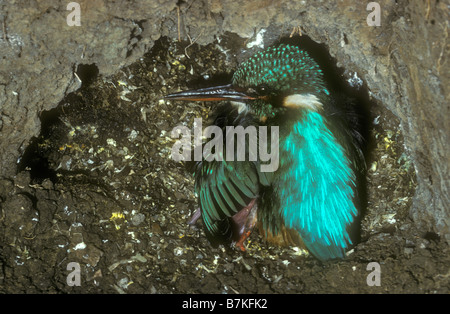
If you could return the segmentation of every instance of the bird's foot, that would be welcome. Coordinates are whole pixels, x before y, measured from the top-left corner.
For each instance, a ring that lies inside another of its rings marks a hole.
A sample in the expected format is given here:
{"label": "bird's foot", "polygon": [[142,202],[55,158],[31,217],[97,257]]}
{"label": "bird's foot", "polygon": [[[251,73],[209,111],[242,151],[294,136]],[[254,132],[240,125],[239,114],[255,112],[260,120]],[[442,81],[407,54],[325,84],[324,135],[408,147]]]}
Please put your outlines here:
{"label": "bird's foot", "polygon": [[256,199],[253,199],[248,206],[245,207],[240,211],[232,217],[233,225],[233,229],[234,229],[233,233],[235,240],[235,246],[239,248],[241,251],[245,252],[246,250],[244,243],[246,239],[250,236],[251,232],[257,221],[257,208]]}
{"label": "bird's foot", "polygon": [[246,250],[244,243],[245,240],[250,236],[251,232],[251,230],[248,231],[242,234],[238,241],[235,244],[235,246],[239,248],[242,252],[245,252]]}

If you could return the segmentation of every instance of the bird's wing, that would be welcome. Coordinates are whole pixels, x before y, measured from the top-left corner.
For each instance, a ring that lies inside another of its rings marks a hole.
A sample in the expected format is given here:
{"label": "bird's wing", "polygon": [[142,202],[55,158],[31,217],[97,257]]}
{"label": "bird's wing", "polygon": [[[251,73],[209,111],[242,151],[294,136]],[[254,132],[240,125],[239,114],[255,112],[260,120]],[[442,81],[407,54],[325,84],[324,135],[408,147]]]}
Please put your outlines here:
{"label": "bird's wing", "polygon": [[250,141],[256,141],[259,143],[258,139],[245,137],[246,156],[245,161],[238,161],[237,155],[237,151],[234,152],[234,161],[226,160],[226,150],[230,148],[226,145],[226,139],[228,135],[227,127],[230,126],[247,128],[248,126],[258,128],[258,120],[249,112],[240,112],[228,103],[221,107],[217,108],[214,120],[212,124],[219,127],[223,133],[223,147],[222,160],[216,160],[208,161],[204,160],[197,162],[194,173],[195,179],[195,190],[198,196],[206,233],[211,242],[222,242],[227,241],[232,234],[230,222],[230,218],[241,210],[249,205],[253,199],[257,198],[260,192],[260,186],[269,186],[274,175],[271,173],[262,173],[259,160],[250,161],[248,152]]}
{"label": "bird's wing", "polygon": [[214,160],[210,162],[206,161],[202,161],[197,164],[197,170],[195,174],[196,183],[195,188],[198,197],[207,236],[213,242],[220,242],[229,240],[232,234],[230,223],[228,218],[233,216],[245,207],[254,199],[258,197],[260,184],[255,162],[243,161],[216,161]]}

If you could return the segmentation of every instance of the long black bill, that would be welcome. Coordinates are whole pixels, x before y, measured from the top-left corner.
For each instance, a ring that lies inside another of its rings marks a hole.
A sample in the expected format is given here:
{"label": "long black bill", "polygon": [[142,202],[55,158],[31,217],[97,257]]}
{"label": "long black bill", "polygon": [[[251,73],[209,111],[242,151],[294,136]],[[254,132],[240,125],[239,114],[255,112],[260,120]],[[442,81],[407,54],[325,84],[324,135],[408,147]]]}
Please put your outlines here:
{"label": "long black bill", "polygon": [[170,94],[164,97],[165,99],[172,100],[177,100],[200,101],[217,101],[224,100],[239,101],[251,99],[255,99],[254,98],[236,90],[235,90],[230,83],[229,85],[218,86],[199,89],[186,91]]}

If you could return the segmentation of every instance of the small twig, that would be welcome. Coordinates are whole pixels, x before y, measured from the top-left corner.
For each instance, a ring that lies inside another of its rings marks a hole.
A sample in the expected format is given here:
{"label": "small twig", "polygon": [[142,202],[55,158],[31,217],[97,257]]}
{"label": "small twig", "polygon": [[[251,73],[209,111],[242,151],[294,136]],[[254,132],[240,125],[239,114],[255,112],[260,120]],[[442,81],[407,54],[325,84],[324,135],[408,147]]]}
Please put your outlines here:
{"label": "small twig", "polygon": [[204,30],[204,28],[203,28],[199,35],[193,40],[191,38],[189,34],[187,32],[187,35],[189,39],[190,43],[189,45],[185,47],[185,53],[186,57],[190,59],[189,55],[187,53],[187,49],[195,43],[202,34]]}
{"label": "small twig", "polygon": [[441,63],[441,61],[445,51],[446,45],[447,47],[448,29],[448,21],[446,21],[446,23],[444,27],[445,35],[443,42],[444,40],[442,47],[441,52],[437,61],[437,73],[440,74],[440,69],[443,64],[444,65],[447,60],[446,59],[442,65]]}
{"label": "small twig", "polygon": [[426,12],[425,19],[428,20],[430,12],[431,7],[430,6],[430,0],[427,0],[427,7]]}
{"label": "small twig", "polygon": [[2,25],[3,29],[3,37],[4,41],[8,43],[7,35],[6,32],[5,19],[4,17]]}
{"label": "small twig", "polygon": [[180,8],[181,7],[177,6],[177,16],[178,32],[178,42],[181,42],[180,25]]}
{"label": "small twig", "polygon": [[289,37],[292,38],[293,34],[294,35],[296,31],[296,26],[294,26],[291,32]]}
{"label": "small twig", "polygon": [[186,12],[187,12],[195,1],[196,0],[193,0],[187,7],[185,11]]}
{"label": "small twig", "polygon": [[302,37],[302,34],[300,26],[294,26],[292,31],[289,37],[292,38],[297,31],[300,37],[301,35]]}

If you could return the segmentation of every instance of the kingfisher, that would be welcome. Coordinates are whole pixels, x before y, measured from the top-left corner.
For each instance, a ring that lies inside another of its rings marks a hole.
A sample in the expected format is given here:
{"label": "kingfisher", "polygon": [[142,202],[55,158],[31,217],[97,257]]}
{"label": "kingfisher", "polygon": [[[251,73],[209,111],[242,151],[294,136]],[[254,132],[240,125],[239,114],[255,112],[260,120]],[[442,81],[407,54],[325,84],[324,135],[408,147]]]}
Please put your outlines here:
{"label": "kingfisher", "polygon": [[[262,172],[260,165],[265,163],[259,158],[252,160],[226,160],[198,161],[194,167],[195,189],[200,207],[191,219],[190,224],[202,217],[206,235],[212,243],[232,243],[245,252],[245,243],[255,225],[267,242],[304,248],[321,261],[345,258],[345,252],[352,247],[358,232],[361,203],[358,191],[358,177],[364,170],[364,159],[361,147],[363,139],[351,109],[353,105],[328,88],[322,71],[314,59],[304,50],[294,45],[280,44],[259,52],[239,65],[232,77],[230,84],[173,93],[164,98],[171,100],[198,101],[222,101],[213,123],[225,132],[228,126],[278,127],[279,167],[273,171]],[[247,148],[251,139],[246,139]]]}

